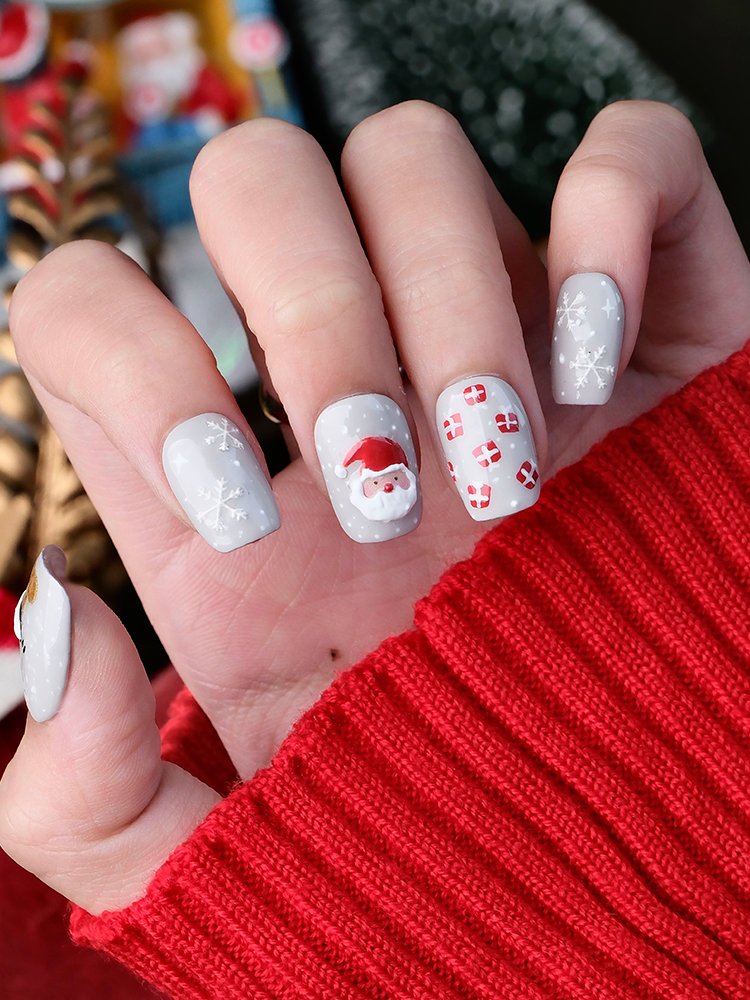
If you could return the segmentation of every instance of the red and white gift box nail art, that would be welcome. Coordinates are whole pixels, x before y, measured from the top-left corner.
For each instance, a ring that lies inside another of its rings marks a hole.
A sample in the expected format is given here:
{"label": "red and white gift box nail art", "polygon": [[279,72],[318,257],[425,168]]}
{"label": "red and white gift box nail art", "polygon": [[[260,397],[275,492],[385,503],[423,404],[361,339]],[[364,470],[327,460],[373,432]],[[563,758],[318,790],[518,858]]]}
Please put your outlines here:
{"label": "red and white gift box nail art", "polygon": [[470,515],[477,520],[488,520],[514,513],[533,505],[538,497],[540,485],[536,451],[528,419],[518,396],[509,384],[494,376],[474,376],[455,383],[443,391],[438,399],[436,413],[438,432],[451,476]]}

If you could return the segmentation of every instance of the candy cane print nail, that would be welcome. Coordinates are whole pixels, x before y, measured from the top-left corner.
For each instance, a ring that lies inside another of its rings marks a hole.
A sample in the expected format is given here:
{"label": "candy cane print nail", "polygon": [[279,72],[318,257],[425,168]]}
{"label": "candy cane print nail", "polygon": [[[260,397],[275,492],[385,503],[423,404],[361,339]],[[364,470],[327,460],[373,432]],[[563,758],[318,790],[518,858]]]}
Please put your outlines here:
{"label": "candy cane print nail", "polygon": [[270,486],[249,444],[237,427],[221,414],[205,413],[188,419],[173,429],[165,440],[162,457],[165,473],[176,498],[199,534],[217,551],[228,552],[264,537],[279,528],[281,518]]}
{"label": "candy cane print nail", "polygon": [[406,418],[398,405],[388,397],[377,394],[362,394],[345,398],[327,407],[319,416],[315,426],[315,442],[325,481],[334,510],[344,531],[354,540],[365,543],[386,541],[407,534],[416,528],[421,518],[421,496],[415,448]]}
{"label": "candy cane print nail", "polygon": [[69,669],[71,641],[71,607],[69,598],[61,582],[66,577],[66,556],[57,546],[47,545],[35,561],[28,584],[16,607],[14,627],[21,646],[21,666],[25,700],[32,718],[38,722],[43,722],[53,717],[59,709],[66,685]]}
{"label": "candy cane print nail", "polygon": [[509,384],[495,376],[479,375],[463,379],[446,388],[438,398],[436,410],[437,428],[449,471],[469,514],[477,521],[489,520],[520,511],[534,504],[539,496],[539,476],[535,447],[528,419],[518,396]]}
{"label": "candy cane print nail", "polygon": [[551,363],[553,396],[558,403],[577,405],[600,405],[608,401],[612,393],[619,364],[624,322],[624,311],[622,297],[614,281],[605,274],[593,272],[573,275],[564,282],[560,290],[553,328]]}

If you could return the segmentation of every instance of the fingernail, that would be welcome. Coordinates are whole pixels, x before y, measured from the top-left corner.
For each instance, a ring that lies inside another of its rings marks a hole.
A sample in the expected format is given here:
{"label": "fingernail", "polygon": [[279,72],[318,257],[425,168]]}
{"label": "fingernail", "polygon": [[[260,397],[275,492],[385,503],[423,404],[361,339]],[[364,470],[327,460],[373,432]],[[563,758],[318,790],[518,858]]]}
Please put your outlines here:
{"label": "fingernail", "polygon": [[354,540],[365,543],[385,541],[407,534],[416,528],[421,518],[421,496],[415,449],[406,418],[398,405],[388,397],[377,394],[362,394],[345,398],[327,407],[320,415],[315,426],[315,442],[325,481],[334,510],[344,531]]}
{"label": "fingernail", "polygon": [[228,552],[266,536],[279,528],[280,520],[278,509],[270,486],[249,443],[236,426],[225,417],[216,413],[205,413],[189,419],[175,427],[166,438],[163,449],[163,464],[168,481],[178,501],[198,533],[217,551]]}
{"label": "fingernail", "polygon": [[540,486],[536,450],[528,419],[519,397],[508,383],[494,376],[481,375],[463,379],[446,388],[438,398],[436,412],[438,432],[451,476],[469,514],[477,521],[489,520],[517,512],[533,505],[538,498]]}
{"label": "fingernail", "polygon": [[600,405],[608,401],[612,393],[619,364],[624,322],[624,311],[622,298],[615,282],[605,274],[593,272],[573,275],[564,282],[560,290],[554,323],[551,359],[553,395],[557,403],[579,405]]}
{"label": "fingernail", "polygon": [[42,550],[33,567],[28,585],[16,606],[14,627],[21,646],[21,664],[25,700],[31,716],[38,722],[46,721],[57,713],[63,696],[69,671],[71,636],[71,608],[68,596],[60,581],[66,579],[66,558],[62,550],[52,544]]}

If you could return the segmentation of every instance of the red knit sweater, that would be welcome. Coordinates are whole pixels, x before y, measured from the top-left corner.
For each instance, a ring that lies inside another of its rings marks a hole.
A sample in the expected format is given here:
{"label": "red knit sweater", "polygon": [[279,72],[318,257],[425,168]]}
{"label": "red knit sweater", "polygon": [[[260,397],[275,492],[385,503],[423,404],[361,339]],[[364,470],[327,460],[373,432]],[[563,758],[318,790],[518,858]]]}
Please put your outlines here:
{"label": "red knit sweater", "polygon": [[[416,608],[414,630],[390,640],[337,681],[293,730],[270,767],[234,789],[156,875],[145,897],[123,911],[95,918],[77,909],[71,920],[75,937],[115,956],[172,997],[223,1000],[372,1000],[486,998],[750,998],[750,354],[740,353],[607,440],[547,485],[538,504],[488,533],[471,559],[454,567]],[[200,709],[183,693],[165,733],[165,754],[225,791],[235,782],[230,766]]]}

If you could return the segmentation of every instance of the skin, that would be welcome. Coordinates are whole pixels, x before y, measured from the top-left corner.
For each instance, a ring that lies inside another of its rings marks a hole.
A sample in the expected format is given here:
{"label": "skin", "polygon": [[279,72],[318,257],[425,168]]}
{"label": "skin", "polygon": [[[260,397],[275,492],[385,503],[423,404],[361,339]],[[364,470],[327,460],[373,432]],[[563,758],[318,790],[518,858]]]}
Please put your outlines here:
{"label": "skin", "polygon": [[367,479],[363,485],[363,492],[366,497],[370,498],[381,492],[390,493],[397,487],[408,490],[410,485],[409,480],[403,472],[394,472],[385,475]]}
{"label": "skin", "polygon": [[[211,551],[184,521],[159,461],[163,439],[177,423],[199,412],[221,412],[251,436],[203,341],[130,260],[102,244],[72,243],[47,256],[18,286],[11,307],[11,327],[19,358],[100,513],[178,672],[213,722],[242,778],[267,763],[295,720],[340,671],[411,621],[411,607],[447,566],[468,553],[487,528],[469,519],[437,454],[432,415],[440,390],[467,374],[493,373],[514,385],[529,415],[545,477],[584,455],[591,445],[744,344],[750,309],[750,267],[688,120],[667,106],[635,102],[611,106],[598,116],[561,177],[552,213],[547,273],[455,121],[439,108],[413,101],[378,113],[355,128],[342,155],[343,198],[330,165],[311,137],[283,122],[258,119],[218,136],[199,155],[191,178],[195,212],[206,249],[250,330],[261,369],[286,408],[300,457],[273,481],[283,528],[267,538],[226,555]],[[6,851],[56,889],[94,913],[124,906],[142,894],[153,871],[205,816],[218,797],[190,775],[160,761],[151,690],[130,640],[109,610],[92,594],[70,584],[73,636],[70,682],[59,714],[41,725],[32,722],[0,785],[0,842]],[[333,400],[358,392],[386,393],[402,405],[421,446],[424,517],[417,532],[377,545],[356,545],[341,532],[324,492],[313,440],[314,419]],[[616,281],[625,300],[626,322],[619,378],[606,407],[555,407],[548,392],[551,313],[562,281],[580,271],[604,271]],[[396,348],[412,385],[407,395],[399,375]]]}

